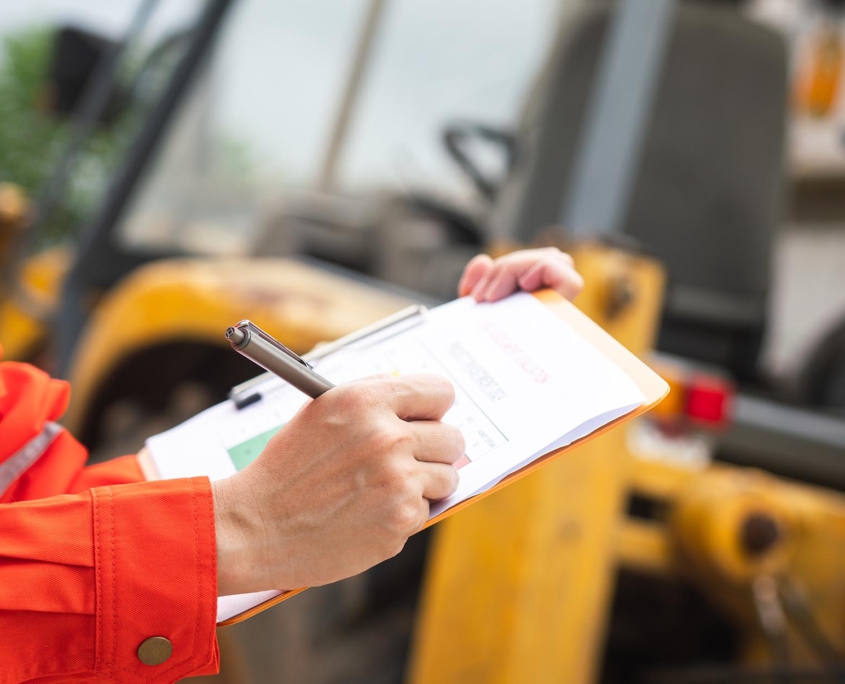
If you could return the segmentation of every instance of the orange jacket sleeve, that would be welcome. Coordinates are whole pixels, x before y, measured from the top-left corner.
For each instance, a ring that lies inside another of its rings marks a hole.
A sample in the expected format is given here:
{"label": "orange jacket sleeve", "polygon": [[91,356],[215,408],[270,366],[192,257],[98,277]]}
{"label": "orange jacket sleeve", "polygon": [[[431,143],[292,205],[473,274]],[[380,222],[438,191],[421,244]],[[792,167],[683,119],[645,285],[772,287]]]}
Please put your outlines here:
{"label": "orange jacket sleeve", "polygon": [[[52,422],[62,414],[68,399],[68,386],[24,364],[2,363],[0,367],[0,635],[0,683],[81,681],[169,683],[188,676],[218,672],[218,653],[215,632],[217,591],[213,502],[208,478],[145,482],[133,456],[84,469],[85,451],[69,434]],[[165,637],[172,645],[172,655],[159,665],[145,665],[138,656],[138,648],[150,637]]]}

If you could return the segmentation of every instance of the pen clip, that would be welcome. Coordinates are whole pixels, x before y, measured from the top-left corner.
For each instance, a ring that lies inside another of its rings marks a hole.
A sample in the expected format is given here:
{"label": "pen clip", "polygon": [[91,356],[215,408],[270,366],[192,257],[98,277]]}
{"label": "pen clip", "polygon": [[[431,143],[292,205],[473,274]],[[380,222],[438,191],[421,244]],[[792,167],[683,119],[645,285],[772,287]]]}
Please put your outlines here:
{"label": "pen clip", "polygon": [[313,370],[313,366],[297,354],[274,338],[249,320],[241,320],[235,327],[242,330],[246,329],[251,334],[255,334],[284,353],[297,362],[308,368]]}
{"label": "pen clip", "polygon": [[[428,310],[426,306],[419,304],[414,304],[372,324],[364,327],[337,340],[322,345],[306,353],[309,358],[317,361],[345,347],[352,345],[410,319],[419,317],[422,321]],[[255,388],[273,376],[269,371],[237,385],[231,389],[228,395],[235,403],[238,408],[249,403],[256,401],[260,396],[255,392]],[[243,320],[234,327],[244,327],[250,332],[260,335],[270,343],[276,345],[296,360],[300,361],[309,368],[314,369],[310,363],[265,333],[249,320]]]}

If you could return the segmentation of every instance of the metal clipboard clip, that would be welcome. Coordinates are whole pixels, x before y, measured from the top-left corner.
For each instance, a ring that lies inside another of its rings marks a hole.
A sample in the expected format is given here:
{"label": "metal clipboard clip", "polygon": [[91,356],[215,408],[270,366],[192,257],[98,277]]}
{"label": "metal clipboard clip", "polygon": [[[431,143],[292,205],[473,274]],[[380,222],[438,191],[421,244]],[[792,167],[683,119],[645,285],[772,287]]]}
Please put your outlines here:
{"label": "metal clipboard clip", "polygon": [[[362,341],[368,338],[416,317],[422,322],[425,314],[428,310],[426,306],[420,304],[416,304],[405,308],[372,324],[340,338],[334,341],[320,346],[297,358],[311,367],[311,362],[317,361],[343,348]],[[233,387],[228,394],[228,398],[232,400],[238,410],[242,409],[261,400],[263,395],[254,388],[270,378],[275,377],[272,373],[267,372]],[[403,332],[414,326],[403,326],[399,332]]]}

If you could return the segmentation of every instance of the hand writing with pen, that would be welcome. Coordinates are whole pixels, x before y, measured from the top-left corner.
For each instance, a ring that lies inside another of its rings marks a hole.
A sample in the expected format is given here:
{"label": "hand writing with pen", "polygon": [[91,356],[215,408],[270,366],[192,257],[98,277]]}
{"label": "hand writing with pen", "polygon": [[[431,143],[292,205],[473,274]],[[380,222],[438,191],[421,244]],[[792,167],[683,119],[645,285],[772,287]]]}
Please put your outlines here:
{"label": "hand writing with pen", "polygon": [[[324,584],[356,574],[398,553],[407,541],[428,519],[430,502],[449,497],[459,485],[455,464],[464,456],[465,441],[458,429],[440,421],[454,402],[454,389],[446,379],[433,375],[411,375],[396,378],[380,377],[343,384],[310,401],[274,437],[259,457],[240,473],[213,483],[215,506],[219,594],[226,594]],[[495,259],[481,254],[468,263],[458,288],[461,296],[471,295],[479,302],[495,302],[518,290],[531,292],[548,286],[571,300],[584,285],[569,255],[551,247],[517,252]]]}

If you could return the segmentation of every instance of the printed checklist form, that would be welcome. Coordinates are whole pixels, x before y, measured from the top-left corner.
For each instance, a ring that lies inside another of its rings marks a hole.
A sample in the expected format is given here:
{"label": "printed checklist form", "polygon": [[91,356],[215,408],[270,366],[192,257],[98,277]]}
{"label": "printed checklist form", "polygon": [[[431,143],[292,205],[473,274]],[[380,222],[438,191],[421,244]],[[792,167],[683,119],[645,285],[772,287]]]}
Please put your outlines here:
{"label": "printed checklist form", "polygon": [[[496,303],[479,304],[470,298],[459,299],[346,346],[314,363],[317,372],[335,384],[377,374],[433,373],[447,378],[455,388],[456,401],[442,420],[459,428],[466,440],[466,453],[459,463],[459,488],[450,498],[431,504],[432,518],[470,498],[481,494],[542,456],[586,436],[643,405],[648,399],[629,371],[597,344],[594,335],[601,335],[618,347],[605,333],[567,303],[573,312],[596,330],[588,336],[534,296],[522,292]],[[147,440],[147,447],[160,478],[206,475],[213,479],[224,478],[248,466],[308,398],[276,377],[270,377],[253,388],[261,399],[239,410],[231,400],[217,405],[177,427]],[[221,598],[218,619],[223,621],[276,594],[263,592],[257,595]]]}

